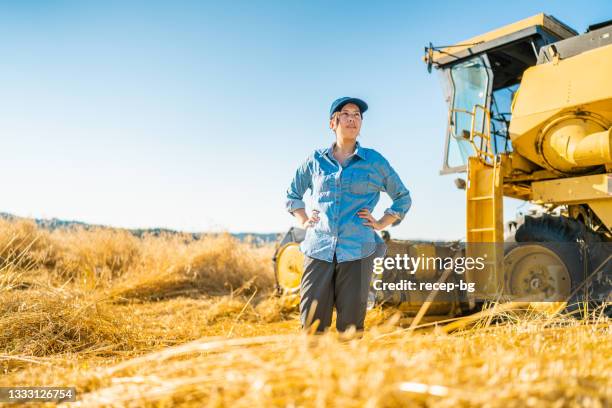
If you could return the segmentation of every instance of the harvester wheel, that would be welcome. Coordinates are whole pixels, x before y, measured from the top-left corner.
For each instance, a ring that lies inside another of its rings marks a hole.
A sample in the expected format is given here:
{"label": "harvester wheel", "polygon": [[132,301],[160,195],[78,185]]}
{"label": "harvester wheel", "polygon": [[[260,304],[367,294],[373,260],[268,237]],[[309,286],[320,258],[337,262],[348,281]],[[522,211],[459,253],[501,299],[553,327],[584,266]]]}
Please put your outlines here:
{"label": "harvester wheel", "polygon": [[301,279],[303,272],[304,256],[300,250],[300,244],[296,242],[290,242],[279,248],[276,255],[275,269],[274,271],[277,284],[279,291],[283,294],[289,294],[296,293],[299,289]]}
{"label": "harvester wheel", "polygon": [[[598,235],[590,231],[580,222],[572,219],[545,214],[539,217],[525,217],[525,223],[519,227],[515,235],[516,243],[507,248],[504,260],[504,266],[507,291],[515,297],[540,296],[548,303],[542,303],[548,311],[566,308],[566,312],[574,312],[586,304],[591,308],[601,305],[603,295],[609,294],[612,277],[612,263],[610,259],[609,246],[602,242]],[[560,300],[568,301],[559,303]]]}

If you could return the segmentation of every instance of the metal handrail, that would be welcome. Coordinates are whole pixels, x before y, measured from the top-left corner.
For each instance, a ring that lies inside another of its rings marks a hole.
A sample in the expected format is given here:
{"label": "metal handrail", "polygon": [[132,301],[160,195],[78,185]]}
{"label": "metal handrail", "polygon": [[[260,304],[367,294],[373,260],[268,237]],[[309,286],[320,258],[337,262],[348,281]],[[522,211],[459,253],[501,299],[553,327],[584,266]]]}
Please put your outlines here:
{"label": "metal handrail", "polygon": [[[493,165],[495,162],[495,156],[491,144],[490,125],[491,127],[490,118],[490,111],[482,105],[476,104],[473,109],[470,136],[470,141],[478,155],[479,159],[486,164]],[[475,131],[475,121],[478,109],[483,110],[484,120],[483,132]],[[480,146],[476,146],[475,137],[480,137]],[[487,161],[489,158],[491,162]],[[482,145],[486,142],[486,145]]]}
{"label": "metal handrail", "polygon": [[[471,122],[469,140],[476,153],[476,156],[484,163],[488,165],[494,166],[497,161],[496,156],[493,152],[491,143],[490,126],[491,126],[490,111],[482,105],[474,105],[472,112],[464,109],[452,108],[449,111],[449,129],[452,123],[456,128],[456,123],[453,123],[452,116],[455,113],[464,113],[471,116]],[[484,119],[484,131],[482,132],[476,130],[476,117],[479,109],[483,111]],[[457,139],[456,130],[451,133]],[[479,144],[477,144],[476,138],[480,138]]]}

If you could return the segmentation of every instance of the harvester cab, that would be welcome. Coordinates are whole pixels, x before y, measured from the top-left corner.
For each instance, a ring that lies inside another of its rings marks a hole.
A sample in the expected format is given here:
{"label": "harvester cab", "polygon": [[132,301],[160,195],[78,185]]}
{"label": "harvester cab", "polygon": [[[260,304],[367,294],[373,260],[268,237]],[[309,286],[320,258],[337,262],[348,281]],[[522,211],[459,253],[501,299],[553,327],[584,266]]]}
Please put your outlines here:
{"label": "harvester cab", "polygon": [[[448,111],[446,138],[441,174],[467,172],[467,180],[456,185],[466,188],[466,256],[488,256],[487,268],[479,274],[466,274],[467,280],[473,282],[485,293],[484,298],[499,297],[521,298],[549,293],[578,302],[597,295],[600,301],[609,295],[612,282],[612,104],[612,20],[592,26],[582,35],[549,15],[540,14],[451,46],[426,46],[424,60],[430,73],[435,67],[442,76]],[[526,216],[514,236],[515,246],[504,245],[503,222],[503,197],[512,197],[543,206],[545,213],[539,217]]]}
{"label": "harvester cab", "polygon": [[542,48],[557,41],[577,35],[574,30],[550,16],[540,14],[473,38],[456,45],[437,47],[430,44],[425,49],[425,61],[430,72],[433,66],[440,71],[444,85],[445,98],[448,105],[448,118],[444,154],[441,175],[467,171],[467,163],[470,156],[480,156],[490,161],[493,155],[512,151],[512,144],[508,132],[511,116],[512,103],[524,71],[537,63],[539,53]]}

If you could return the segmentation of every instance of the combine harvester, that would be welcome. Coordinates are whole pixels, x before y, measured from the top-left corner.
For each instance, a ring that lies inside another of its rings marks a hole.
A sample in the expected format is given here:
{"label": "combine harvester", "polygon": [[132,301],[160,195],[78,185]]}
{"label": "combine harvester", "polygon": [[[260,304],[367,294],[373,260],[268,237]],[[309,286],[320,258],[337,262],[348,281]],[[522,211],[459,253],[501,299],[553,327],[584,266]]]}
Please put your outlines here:
{"label": "combine harvester", "polygon": [[[450,282],[460,278],[474,284],[477,291],[437,294],[437,301],[431,302],[433,295],[417,291],[375,291],[376,301],[393,305],[410,314],[424,313],[423,304],[427,302],[426,315],[445,318],[478,312],[485,301],[562,300],[569,311],[579,305],[597,305],[609,301],[612,274],[612,21],[592,26],[582,35],[551,16],[540,14],[451,46],[426,46],[424,60],[430,73],[435,67],[444,78],[448,117],[442,174],[467,172],[467,179],[455,179],[456,186],[466,191],[466,243],[439,244],[392,240],[387,235],[388,257],[399,255],[444,257],[482,257],[487,260],[482,271],[467,270],[463,277],[438,267],[420,269],[409,279]],[[296,292],[301,277],[303,257],[298,246],[304,235],[299,229],[290,229],[273,256],[278,289],[284,293]],[[538,216],[526,216],[518,222],[514,235],[504,239],[503,197],[511,197],[539,205],[543,209]],[[406,271],[386,270],[382,276],[384,282],[399,282],[408,276]]]}

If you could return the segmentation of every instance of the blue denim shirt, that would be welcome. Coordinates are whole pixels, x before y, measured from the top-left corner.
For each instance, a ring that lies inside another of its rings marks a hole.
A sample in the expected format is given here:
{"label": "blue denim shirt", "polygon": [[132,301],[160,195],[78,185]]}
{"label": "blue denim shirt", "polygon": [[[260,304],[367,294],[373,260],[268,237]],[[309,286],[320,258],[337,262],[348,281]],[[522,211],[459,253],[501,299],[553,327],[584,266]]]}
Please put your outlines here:
{"label": "blue denim shirt", "polygon": [[367,221],[359,217],[357,213],[361,208],[368,208],[372,213],[379,200],[381,190],[386,192],[393,201],[392,206],[384,211],[399,218],[392,225],[399,224],[411,206],[411,198],[408,190],[387,160],[375,150],[362,147],[357,143],[355,153],[346,160],[343,167],[333,156],[333,146],[316,150],[304,160],[297,170],[287,193],[286,207],[289,212],[305,207],[303,197],[307,189],[311,189],[313,200],[313,210],[319,210],[319,221],[312,227],[307,229],[305,238],[300,247],[302,252],[309,257],[332,262],[335,253],[338,262],[351,261],[369,256],[384,245],[383,241],[373,228],[362,224]]}

